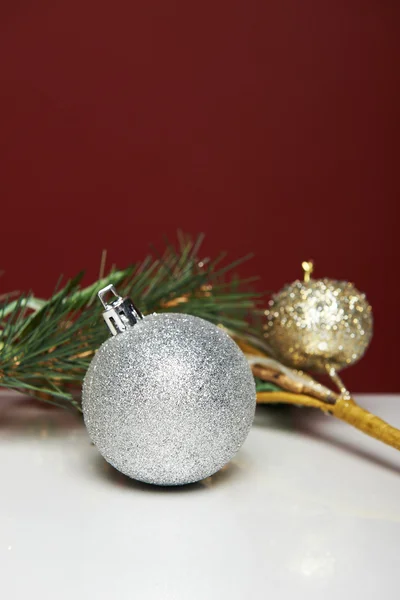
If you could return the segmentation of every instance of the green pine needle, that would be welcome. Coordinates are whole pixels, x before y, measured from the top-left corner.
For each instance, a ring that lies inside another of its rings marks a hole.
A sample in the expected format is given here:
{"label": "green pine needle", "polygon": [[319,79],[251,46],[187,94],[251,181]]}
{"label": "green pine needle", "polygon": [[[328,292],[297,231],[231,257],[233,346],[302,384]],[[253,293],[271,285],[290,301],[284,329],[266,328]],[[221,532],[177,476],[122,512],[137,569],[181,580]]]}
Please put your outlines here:
{"label": "green pine needle", "polygon": [[243,288],[254,279],[241,281],[231,273],[249,256],[224,266],[222,255],[213,260],[198,257],[204,235],[194,239],[179,232],[177,249],[166,240],[163,254],[154,258],[148,255],[142,262],[121,270],[112,269],[107,276],[87,287],[81,287],[82,272],[66,283],[48,300],[38,299],[31,294],[2,298],[0,302],[0,386],[22,392],[59,406],[80,408],[80,404],[73,392],[79,388],[95,351],[109,335],[101,317],[102,308],[97,299],[97,292],[111,282],[122,296],[130,296],[144,314],[169,311],[186,313],[201,317],[224,327],[234,336],[245,339],[249,336],[260,336],[259,330],[252,325],[260,313],[260,295]]}
{"label": "green pine needle", "polygon": [[282,388],[271,382],[260,380],[262,379],[256,378],[255,377],[256,389],[257,393],[260,392],[282,391]]}

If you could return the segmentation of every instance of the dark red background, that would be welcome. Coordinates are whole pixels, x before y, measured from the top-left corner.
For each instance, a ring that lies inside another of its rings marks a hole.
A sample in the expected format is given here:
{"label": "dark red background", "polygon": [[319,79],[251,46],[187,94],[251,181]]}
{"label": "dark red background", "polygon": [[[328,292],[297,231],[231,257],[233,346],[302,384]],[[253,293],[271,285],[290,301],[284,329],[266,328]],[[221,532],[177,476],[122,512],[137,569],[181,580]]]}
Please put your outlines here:
{"label": "dark red background", "polygon": [[353,391],[398,391],[398,243],[395,239],[398,184],[400,3],[394,0],[280,0],[224,1],[154,0],[150,2],[89,0],[16,0],[0,4],[0,72],[1,266],[6,272],[0,282],[2,291],[32,288],[38,295],[50,294],[60,273],[70,276],[86,266],[90,279],[96,277],[102,248],[108,248],[109,260],[122,266],[145,255],[149,242],[160,242],[163,232],[172,237],[177,227],[207,234],[206,251],[213,254],[226,249],[233,258],[253,250],[257,257],[244,269],[261,275],[263,288],[276,289],[300,275],[300,261],[313,257],[317,266],[316,275],[350,279],[366,293],[375,310],[376,334],[366,358],[344,375]]}

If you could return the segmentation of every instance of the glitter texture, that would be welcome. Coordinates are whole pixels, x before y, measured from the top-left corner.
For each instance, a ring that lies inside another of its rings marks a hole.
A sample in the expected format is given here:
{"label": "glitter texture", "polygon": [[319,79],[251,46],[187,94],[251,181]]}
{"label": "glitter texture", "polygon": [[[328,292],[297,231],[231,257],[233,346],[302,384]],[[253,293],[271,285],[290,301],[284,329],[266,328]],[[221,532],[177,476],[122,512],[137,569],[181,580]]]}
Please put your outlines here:
{"label": "glitter texture", "polygon": [[325,372],[328,365],[338,370],[355,363],[364,355],[372,336],[372,310],[364,294],[358,291],[351,282],[325,279],[312,279],[308,282],[298,281],[284,287],[270,302],[270,307],[266,312],[267,320],[265,336],[279,359],[295,368]]}
{"label": "glitter texture", "polygon": [[102,344],[90,365],[83,384],[83,408],[85,423],[92,440],[107,461],[126,475],[145,482],[161,485],[178,485],[198,481],[215,473],[234,456],[246,438],[253,420],[256,400],[254,379],[243,353],[225,331],[200,318],[182,314],[165,313],[147,316],[136,324]]}

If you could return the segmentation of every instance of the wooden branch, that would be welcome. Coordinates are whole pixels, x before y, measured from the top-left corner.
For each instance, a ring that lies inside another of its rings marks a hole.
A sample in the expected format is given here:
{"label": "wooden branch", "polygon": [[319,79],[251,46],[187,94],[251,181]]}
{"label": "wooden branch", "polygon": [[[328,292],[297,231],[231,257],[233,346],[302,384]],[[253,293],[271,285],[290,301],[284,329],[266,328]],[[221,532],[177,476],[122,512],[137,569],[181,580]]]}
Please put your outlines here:
{"label": "wooden branch", "polygon": [[345,398],[339,397],[333,405],[304,394],[295,394],[287,392],[261,392],[257,394],[257,402],[261,404],[272,404],[281,403],[317,408],[351,425],[366,434],[400,451],[400,430],[390,425],[372,413],[360,406],[351,398]]}

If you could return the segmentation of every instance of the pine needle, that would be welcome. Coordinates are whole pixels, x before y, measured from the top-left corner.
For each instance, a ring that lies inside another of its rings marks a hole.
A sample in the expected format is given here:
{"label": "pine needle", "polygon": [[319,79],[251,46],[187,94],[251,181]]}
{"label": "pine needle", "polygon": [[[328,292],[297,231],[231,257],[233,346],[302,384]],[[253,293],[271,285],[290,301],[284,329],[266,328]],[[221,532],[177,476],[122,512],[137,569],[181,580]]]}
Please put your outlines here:
{"label": "pine needle", "polygon": [[109,335],[101,317],[102,306],[97,301],[97,292],[108,284],[113,283],[121,296],[130,296],[144,314],[167,311],[186,313],[201,317],[225,328],[234,336],[243,339],[261,334],[251,324],[259,313],[260,296],[244,288],[250,282],[229,275],[249,256],[224,265],[224,254],[213,260],[199,256],[203,234],[193,239],[179,231],[177,249],[166,239],[163,254],[154,252],[155,256],[148,256],[142,261],[123,270],[113,269],[104,277],[106,256],[103,252],[100,270],[100,280],[86,287],[81,287],[82,272],[63,286],[58,285],[52,297],[47,300],[37,298],[32,294],[0,296],[0,386],[20,391],[55,405],[80,409],[75,392],[79,387],[95,351]]}

